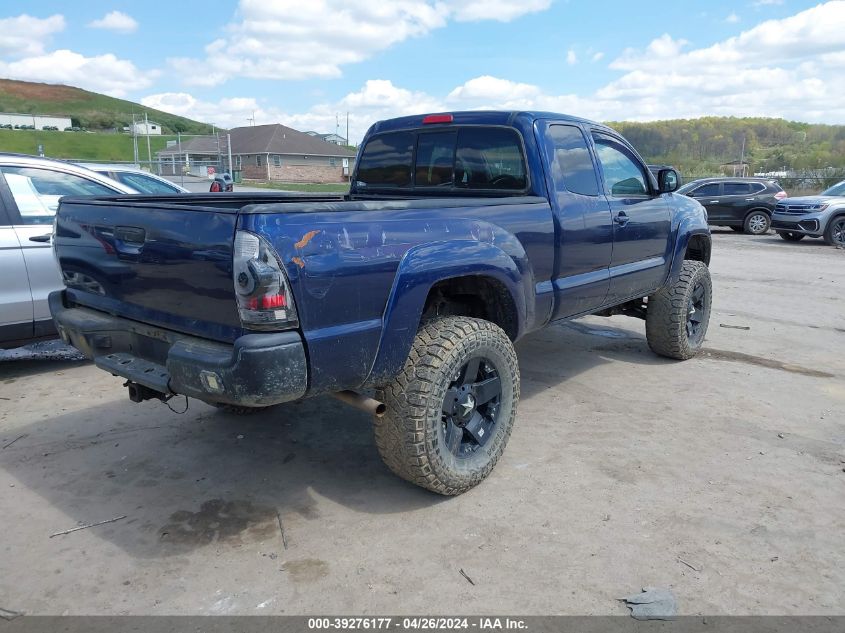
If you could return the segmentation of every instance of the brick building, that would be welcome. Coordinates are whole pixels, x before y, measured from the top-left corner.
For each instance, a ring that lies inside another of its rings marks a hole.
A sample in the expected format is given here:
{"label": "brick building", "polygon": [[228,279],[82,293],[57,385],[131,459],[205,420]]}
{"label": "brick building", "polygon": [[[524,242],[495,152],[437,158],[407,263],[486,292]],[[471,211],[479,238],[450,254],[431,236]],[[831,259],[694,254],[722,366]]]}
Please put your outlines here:
{"label": "brick building", "polygon": [[[353,167],[355,152],[346,148],[279,124],[271,124],[236,128],[228,131],[231,139],[231,152],[234,169],[239,170],[243,179],[267,180],[287,182],[331,183],[347,181]],[[228,171],[228,148],[226,144],[226,132],[221,132],[218,139],[214,137],[195,137],[181,142],[180,148],[170,147],[158,153],[162,165],[187,165],[197,162],[217,160],[221,163],[221,169]]]}

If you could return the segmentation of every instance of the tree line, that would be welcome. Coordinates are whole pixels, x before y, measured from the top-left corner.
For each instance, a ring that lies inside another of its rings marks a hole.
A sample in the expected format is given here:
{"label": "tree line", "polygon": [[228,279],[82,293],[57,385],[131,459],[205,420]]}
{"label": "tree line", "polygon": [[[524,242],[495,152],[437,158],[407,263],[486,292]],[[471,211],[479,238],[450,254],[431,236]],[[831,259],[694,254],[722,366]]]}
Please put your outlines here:
{"label": "tree line", "polygon": [[725,173],[727,164],[743,159],[748,165],[748,174],[785,171],[801,174],[829,174],[834,178],[845,173],[845,125],[809,124],[773,118],[749,117],[704,117],[699,119],[646,122],[614,122],[608,123],[628,139],[649,163],[672,164],[685,174],[700,176]]}

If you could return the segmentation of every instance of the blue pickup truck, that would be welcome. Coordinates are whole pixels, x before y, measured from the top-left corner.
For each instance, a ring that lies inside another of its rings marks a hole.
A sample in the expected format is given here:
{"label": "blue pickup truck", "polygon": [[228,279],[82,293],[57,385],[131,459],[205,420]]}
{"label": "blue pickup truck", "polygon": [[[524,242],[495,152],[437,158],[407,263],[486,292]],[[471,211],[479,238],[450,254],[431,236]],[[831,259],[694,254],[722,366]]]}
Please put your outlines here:
{"label": "blue pickup truck", "polygon": [[373,124],[362,142],[348,194],[335,196],[255,195],[110,196],[62,198],[57,214],[53,249],[70,285],[49,298],[58,333],[108,372],[125,378],[132,401],[186,395],[240,413],[319,394],[334,394],[373,413],[376,445],[389,469],[409,481],[441,494],[460,494],[486,478],[503,452],[514,423],[521,382],[513,342],[555,321],[590,314],[622,314],[645,319],[648,345],[658,354],[677,359],[691,358],[702,346],[711,309],[710,238],[705,211],[697,201],[674,193],[679,176],[670,168],[653,175],[631,145],[607,126],[565,115],[527,112],[459,112],[398,118]]}

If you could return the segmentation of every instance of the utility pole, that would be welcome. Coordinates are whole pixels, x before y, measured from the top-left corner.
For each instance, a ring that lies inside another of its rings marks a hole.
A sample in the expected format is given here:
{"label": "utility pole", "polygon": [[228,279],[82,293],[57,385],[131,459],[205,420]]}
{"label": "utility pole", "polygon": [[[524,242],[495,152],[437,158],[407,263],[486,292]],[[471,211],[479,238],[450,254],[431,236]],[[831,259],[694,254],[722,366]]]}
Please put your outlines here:
{"label": "utility pole", "polygon": [[231,142],[231,135],[227,132],[227,139],[228,161],[228,166],[229,172],[234,180],[232,157]]}
{"label": "utility pole", "polygon": [[254,126],[255,124],[255,110],[253,110],[252,113],[252,117],[249,117],[248,116],[247,121],[249,121],[251,126]]}
{"label": "utility pole", "polygon": [[178,164],[179,162],[179,169],[181,177],[181,184],[184,188],[184,165],[182,164],[181,143],[181,133],[177,131],[177,147],[179,159]]}
{"label": "utility pole", "polygon": [[220,146],[220,138],[219,133],[215,133],[216,140],[217,144],[217,154],[218,162],[217,167],[222,173],[223,167],[222,158]]}
{"label": "utility pole", "polygon": [[133,151],[134,161],[135,167],[139,167],[139,156],[137,140],[137,134],[136,119],[134,111],[132,114],[132,123],[133,145]]}
{"label": "utility pole", "polygon": [[350,142],[349,131],[349,113],[347,110],[346,117],[346,144],[347,146],[351,144]]}
{"label": "utility pole", "polygon": [[744,135],[743,139],[741,151],[740,163],[740,167],[742,171],[742,176],[745,177],[746,175],[746,170],[744,162],[744,153],[746,138]]}
{"label": "utility pole", "polygon": [[148,166],[151,166],[152,161],[151,154],[151,150],[149,128],[149,124],[148,119],[147,112],[145,112],[145,128],[147,144],[148,152]]}

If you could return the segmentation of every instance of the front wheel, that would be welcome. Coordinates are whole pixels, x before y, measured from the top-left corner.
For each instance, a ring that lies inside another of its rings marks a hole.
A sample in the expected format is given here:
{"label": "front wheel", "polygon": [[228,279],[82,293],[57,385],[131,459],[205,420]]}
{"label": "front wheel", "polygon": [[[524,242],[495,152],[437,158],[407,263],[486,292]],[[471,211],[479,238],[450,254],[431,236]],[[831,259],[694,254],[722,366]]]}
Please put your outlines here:
{"label": "front wheel", "polygon": [[778,234],[783,240],[791,242],[796,242],[803,239],[807,236],[801,233],[785,231],[779,231]]}
{"label": "front wheel", "polygon": [[839,216],[830,221],[824,233],[824,240],[826,244],[845,248],[845,216]]}
{"label": "front wheel", "polygon": [[648,298],[646,318],[646,332],[648,345],[657,354],[674,359],[685,360],[695,356],[702,347],[710,318],[712,299],[712,284],[708,268],[704,263],[685,259],[679,278],[673,285],[663,288]]}
{"label": "front wheel", "polygon": [[746,233],[754,235],[761,235],[767,233],[770,227],[771,221],[769,215],[762,211],[754,211],[746,217],[743,227]]}
{"label": "front wheel", "polygon": [[419,329],[403,369],[393,381],[378,391],[377,397],[387,405],[385,416],[374,420],[375,443],[383,460],[393,473],[410,482],[443,495],[457,495],[470,489],[487,477],[504,451],[514,423],[519,395],[519,368],[513,344],[501,328],[485,320],[466,317],[447,317],[426,323]]}

